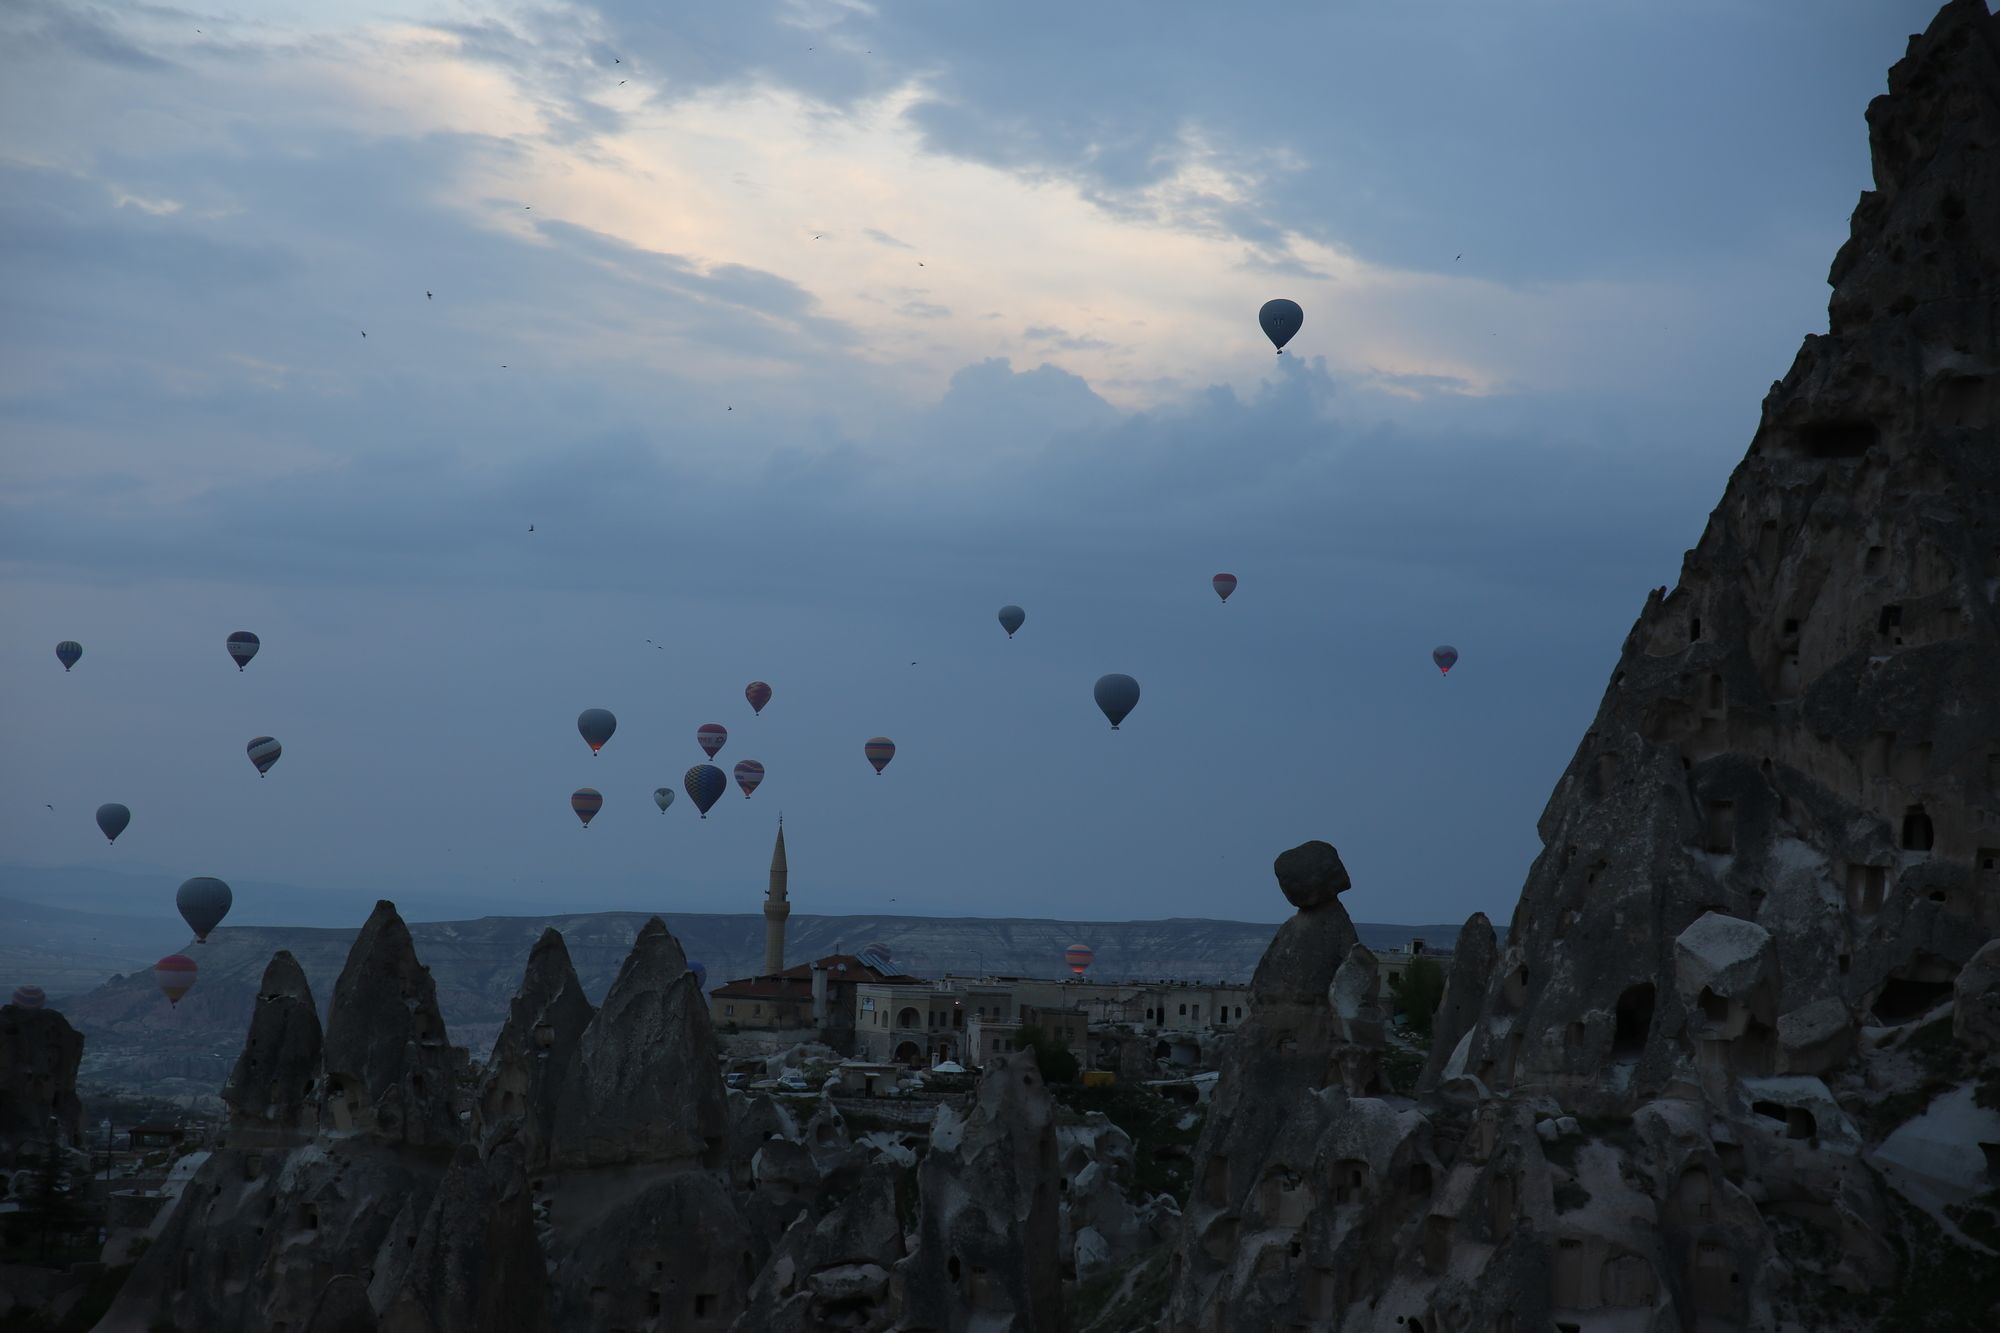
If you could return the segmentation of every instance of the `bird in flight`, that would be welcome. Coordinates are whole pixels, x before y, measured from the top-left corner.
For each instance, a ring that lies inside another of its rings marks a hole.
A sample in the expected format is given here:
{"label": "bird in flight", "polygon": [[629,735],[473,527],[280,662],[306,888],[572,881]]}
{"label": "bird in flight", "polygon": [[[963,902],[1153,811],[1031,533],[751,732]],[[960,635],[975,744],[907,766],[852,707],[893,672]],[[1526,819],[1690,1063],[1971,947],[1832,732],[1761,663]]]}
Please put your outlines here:
{"label": "bird in flight", "polygon": [[433,299],[433,294],[427,290],[426,295],[427,300]]}
{"label": "bird in flight", "polygon": [[365,331],[361,331],[361,337],[365,339],[367,335]]}
{"label": "bird in flight", "polygon": [[614,58],[614,64],[622,63],[622,61],[618,58]]}
{"label": "bird in flight", "polygon": [[619,80],[619,86],[625,86],[627,80]]}
{"label": "bird in flight", "polygon": [[1456,262],[1462,258],[1462,253],[1458,255],[1455,255],[1454,262]]}
{"label": "bird in flight", "polygon": [[533,533],[535,530],[534,524],[530,524],[527,532]]}

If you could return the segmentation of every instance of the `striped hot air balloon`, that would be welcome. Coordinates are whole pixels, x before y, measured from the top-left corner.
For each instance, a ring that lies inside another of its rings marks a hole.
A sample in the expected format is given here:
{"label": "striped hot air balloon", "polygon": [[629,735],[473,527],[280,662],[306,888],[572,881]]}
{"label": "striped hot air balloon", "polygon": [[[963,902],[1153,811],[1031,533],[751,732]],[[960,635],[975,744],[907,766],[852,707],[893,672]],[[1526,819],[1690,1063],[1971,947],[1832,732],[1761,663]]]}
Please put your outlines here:
{"label": "striped hot air balloon", "polygon": [[260,736],[252,739],[245,748],[250,760],[262,776],[266,774],[282,755],[282,747],[275,738],[268,736]]}
{"label": "striped hot air balloon", "polygon": [[257,655],[261,641],[256,634],[246,631],[238,631],[229,635],[226,641],[226,647],[229,654],[238,666],[240,672]]}
{"label": "striped hot air balloon", "polygon": [[584,787],[573,792],[571,799],[572,808],[586,830],[592,818],[602,809],[603,796],[595,789]]}
{"label": "striped hot air balloon", "polygon": [[877,736],[865,742],[864,749],[865,756],[879,776],[896,753],[896,747],[893,741],[886,737]]}
{"label": "striped hot air balloon", "polygon": [[700,747],[711,760],[726,743],[728,736],[727,729],[719,723],[707,723],[697,729],[697,741]]}
{"label": "striped hot air balloon", "polygon": [[55,650],[57,656],[64,667],[66,673],[75,665],[82,655],[83,649],[81,644],[72,640],[65,640],[58,643]]}
{"label": "striped hot air balloon", "polygon": [[753,681],[745,688],[745,695],[753,710],[753,714],[761,714],[761,709],[768,704],[772,697],[772,687],[763,681]]}
{"label": "striped hot air balloon", "polygon": [[42,988],[32,985],[24,985],[14,989],[11,1002],[16,1006],[25,1009],[38,1009],[43,1007],[46,997]]}
{"label": "striped hot air balloon", "polygon": [[1066,963],[1074,975],[1081,977],[1094,960],[1094,951],[1086,945],[1074,944],[1065,950],[1064,957]]}
{"label": "striped hot air balloon", "polygon": [[726,789],[727,780],[721,769],[711,765],[704,764],[691,767],[684,776],[684,788],[699,810],[703,819]]}
{"label": "striped hot air balloon", "polygon": [[734,777],[747,800],[764,779],[765,770],[763,765],[757,761],[746,759],[737,763],[734,768]]}
{"label": "striped hot air balloon", "polygon": [[1239,583],[1235,575],[1225,572],[1214,575],[1212,579],[1212,586],[1219,597],[1225,604]]}
{"label": "striped hot air balloon", "polygon": [[170,1000],[170,1005],[177,1006],[178,1002],[195,984],[198,968],[194,960],[184,955],[177,954],[164,957],[155,965],[154,973],[158,987]]}
{"label": "striped hot air balloon", "polygon": [[1459,656],[1458,651],[1452,645],[1440,645],[1433,650],[1433,659],[1442,675],[1447,675]]}

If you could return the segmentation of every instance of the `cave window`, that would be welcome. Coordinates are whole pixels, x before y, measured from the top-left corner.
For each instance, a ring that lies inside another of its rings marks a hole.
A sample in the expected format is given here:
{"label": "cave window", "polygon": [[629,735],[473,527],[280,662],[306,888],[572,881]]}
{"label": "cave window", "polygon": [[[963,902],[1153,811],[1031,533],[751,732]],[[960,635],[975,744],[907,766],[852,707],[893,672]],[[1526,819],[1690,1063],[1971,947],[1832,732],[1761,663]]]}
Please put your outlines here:
{"label": "cave window", "polygon": [[1878,574],[1882,567],[1885,551],[1885,547],[1878,545],[1868,547],[1864,557],[1864,573],[1870,575]]}
{"label": "cave window", "polygon": [[1883,606],[1879,614],[1877,631],[1879,635],[1889,640],[1894,645],[1901,645],[1902,609],[1900,605],[1889,604]]}
{"label": "cave window", "polygon": [[1864,420],[1827,420],[1808,424],[1799,429],[1798,440],[1807,457],[1822,460],[1860,458],[1877,441],[1878,431],[1874,423]]}
{"label": "cave window", "polygon": [[715,1312],[719,1303],[718,1295],[710,1293],[697,1293],[694,1299],[694,1313],[696,1317],[705,1317]]}
{"label": "cave window", "polygon": [[1731,1004],[1728,998],[1716,994],[1712,989],[1704,987],[1699,997],[1698,1004],[1705,1018],[1712,1024],[1724,1024],[1729,1020]]}
{"label": "cave window", "polygon": [[1882,909],[1886,891],[1886,867],[1849,864],[1848,883],[1850,909],[1861,915],[1872,915]]}
{"label": "cave window", "polygon": [[1932,821],[1922,805],[1918,804],[1908,808],[1905,813],[1902,826],[1901,845],[1904,850],[1928,852],[1933,848],[1934,832]]}
{"label": "cave window", "polygon": [[1725,695],[1723,678],[1718,674],[1712,674],[1708,677],[1707,688],[1707,706],[1713,711],[1724,707]]}
{"label": "cave window", "polygon": [[1712,853],[1728,854],[1733,852],[1735,814],[1733,801],[1710,801],[1708,811],[1707,850]]}
{"label": "cave window", "polygon": [[662,1312],[662,1297],[660,1292],[656,1290],[647,1292],[647,1313],[651,1316],[659,1316]]}
{"label": "cave window", "polygon": [[1586,1026],[1581,1020],[1569,1022],[1566,1031],[1566,1045],[1571,1049],[1577,1049],[1583,1045],[1586,1034]]}
{"label": "cave window", "polygon": [[[1921,1017],[1953,995],[1953,982],[1948,977],[1934,980],[1907,976],[1891,976],[1881,989],[1872,1007],[1874,1015],[1884,1026],[1898,1025]],[[1933,970],[1920,965],[1916,970],[1927,972]]]}
{"label": "cave window", "polygon": [[1615,1012],[1616,1022],[1611,1053],[1614,1059],[1636,1059],[1643,1053],[1652,1022],[1655,1003],[1655,990],[1652,983],[1642,983],[1626,990],[1618,999]]}
{"label": "cave window", "polygon": [[1840,974],[1845,975],[1849,973],[1851,962],[1850,954],[1840,954],[1837,958],[1837,969]]}
{"label": "cave window", "polygon": [[1702,623],[1700,617],[1693,617],[1690,621],[1690,631],[1689,636],[1690,642],[1695,642],[1700,640],[1702,636]]}

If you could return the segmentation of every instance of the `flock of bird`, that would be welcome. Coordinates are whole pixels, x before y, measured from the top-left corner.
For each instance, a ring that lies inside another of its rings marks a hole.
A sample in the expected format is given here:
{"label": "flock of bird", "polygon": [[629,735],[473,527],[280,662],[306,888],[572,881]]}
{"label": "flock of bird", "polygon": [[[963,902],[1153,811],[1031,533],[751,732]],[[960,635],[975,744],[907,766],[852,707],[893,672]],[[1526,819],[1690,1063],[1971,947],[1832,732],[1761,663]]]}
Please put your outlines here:
{"label": "flock of bird", "polygon": [[[202,944],[231,908],[234,895],[221,879],[202,875],[183,882],[176,895],[177,907]],[[1096,680],[1093,698],[1115,732],[1138,704],[1141,686],[1130,674],[1110,673]],[[688,768],[681,785],[704,819],[727,788],[729,776],[710,762]],[[1265,303],[1258,320],[1280,355],[1303,323],[1303,312],[1296,303],[1281,299]],[[155,964],[154,975],[161,990],[174,1006],[193,986],[199,969],[192,958],[174,953]],[[577,730],[595,756],[611,738],[618,724],[611,710],[592,707],[578,715]],[[279,741],[262,734],[247,742],[246,754],[261,776],[267,775],[283,753]],[[131,822],[131,809],[120,803],[106,803],[96,810],[96,823],[112,844]],[[255,633],[240,630],[228,636],[225,647],[240,672],[256,657],[262,642]],[[586,829],[605,804],[603,795],[594,788],[580,787],[570,795],[571,808]],[[897,752],[891,738],[876,735],[863,742],[863,756],[880,777]],[[766,777],[763,763],[746,758],[733,765],[733,778],[748,800]],[[712,761],[729,739],[726,727],[712,721],[697,728],[697,744]],[[760,680],[750,682],[743,692],[755,715],[760,715],[773,698],[772,685]],[[999,609],[997,620],[1010,640],[1027,622],[1024,608],[1010,604]],[[83,646],[75,640],[62,640],[55,653],[67,674],[83,657]],[[1235,574],[1214,574],[1210,586],[1225,605],[1239,584]],[[39,987],[21,986],[13,992],[13,1003],[28,1008],[40,1007],[45,997]],[[1452,645],[1439,645],[1431,655],[1441,674],[1447,675],[1460,656]],[[663,815],[676,799],[672,787],[655,788],[653,799]],[[1081,957],[1068,959],[1078,974],[1089,964],[1087,948]]]}

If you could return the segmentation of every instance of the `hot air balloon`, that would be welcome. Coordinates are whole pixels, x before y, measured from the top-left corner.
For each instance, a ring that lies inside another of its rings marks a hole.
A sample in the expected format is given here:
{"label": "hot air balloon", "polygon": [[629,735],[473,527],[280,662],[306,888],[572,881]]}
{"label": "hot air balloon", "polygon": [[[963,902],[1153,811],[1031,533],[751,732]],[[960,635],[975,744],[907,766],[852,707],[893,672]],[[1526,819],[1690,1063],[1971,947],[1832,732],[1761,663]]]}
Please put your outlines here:
{"label": "hot air balloon", "polygon": [[727,779],[720,769],[711,765],[704,764],[691,767],[684,776],[684,789],[697,806],[703,819],[726,789]]}
{"label": "hot air balloon", "polygon": [[886,737],[877,736],[865,742],[864,749],[865,756],[879,776],[896,753],[896,747],[893,741]]}
{"label": "hot air balloon", "polygon": [[176,902],[179,912],[195,932],[198,943],[205,943],[207,935],[214,929],[228,912],[233,902],[233,892],[223,880],[204,876],[187,879],[177,891]]}
{"label": "hot air balloon", "polygon": [[238,631],[229,635],[226,642],[227,651],[238,666],[240,672],[256,655],[260,647],[260,639],[256,634],[246,631]]}
{"label": "hot air balloon", "polygon": [[1140,699],[1140,687],[1137,681],[1128,675],[1113,673],[1100,677],[1093,688],[1094,699],[1109,721],[1114,732]]}
{"label": "hot air balloon", "polygon": [[589,708],[580,713],[577,720],[577,729],[595,755],[615,732],[617,723],[614,715],[608,710],[600,708]]}
{"label": "hot air balloon", "polygon": [[195,984],[198,968],[194,960],[184,955],[174,954],[163,958],[156,963],[154,973],[158,987],[169,999],[171,1005],[177,1006],[178,1002]]}
{"label": "hot air balloon", "polygon": [[1025,621],[1025,611],[1018,606],[1010,604],[1002,607],[998,614],[999,622],[1010,638],[1021,628]]}
{"label": "hot air balloon", "polygon": [[1297,303],[1287,299],[1280,298],[1267,301],[1260,309],[1258,319],[1263,330],[1281,355],[1285,345],[1298,333],[1303,321],[1303,310]]}
{"label": "hot air balloon", "polygon": [[768,704],[772,697],[772,687],[763,681],[753,681],[745,688],[745,695],[753,710],[753,714],[761,714],[761,709]]}
{"label": "hot air balloon", "polygon": [[66,673],[70,670],[81,657],[83,651],[81,643],[70,640],[63,640],[56,645],[56,654],[63,665]]}
{"label": "hot air balloon", "polygon": [[603,797],[596,789],[584,787],[573,792],[571,799],[572,808],[586,830],[592,819],[602,807]]}
{"label": "hot air balloon", "polygon": [[117,803],[107,803],[98,807],[95,816],[96,823],[111,844],[115,844],[115,840],[129,824],[132,814],[125,805]]}
{"label": "hot air balloon", "polygon": [[1433,660],[1440,670],[1441,674],[1448,675],[1449,671],[1458,659],[1459,655],[1457,650],[1452,645],[1441,645],[1433,650]]}
{"label": "hot air balloon", "polygon": [[282,745],[271,736],[260,736],[252,739],[246,746],[246,751],[251,762],[255,765],[261,776],[266,774],[282,755]]}
{"label": "hot air balloon", "polygon": [[11,1002],[16,1006],[25,1009],[39,1009],[45,1004],[45,994],[41,987],[31,985],[24,985],[14,989]]}
{"label": "hot air balloon", "polygon": [[690,959],[687,965],[689,971],[695,976],[698,988],[705,991],[708,969],[702,961]]}
{"label": "hot air balloon", "polygon": [[1094,951],[1086,945],[1074,944],[1066,949],[1064,955],[1065,961],[1074,975],[1081,977],[1094,960]]}
{"label": "hot air balloon", "polygon": [[1235,575],[1228,573],[1218,573],[1212,579],[1212,586],[1217,594],[1225,604],[1231,594],[1236,588],[1238,581]]}
{"label": "hot air balloon", "polygon": [[653,795],[657,805],[663,814],[672,803],[675,797],[674,791],[669,788],[663,787],[654,790]]}
{"label": "hot air balloon", "polygon": [[734,768],[734,777],[747,800],[764,778],[764,766],[758,761],[747,759],[737,763]]}
{"label": "hot air balloon", "polygon": [[697,742],[711,760],[726,743],[728,734],[726,728],[716,723],[708,723],[697,729]]}

